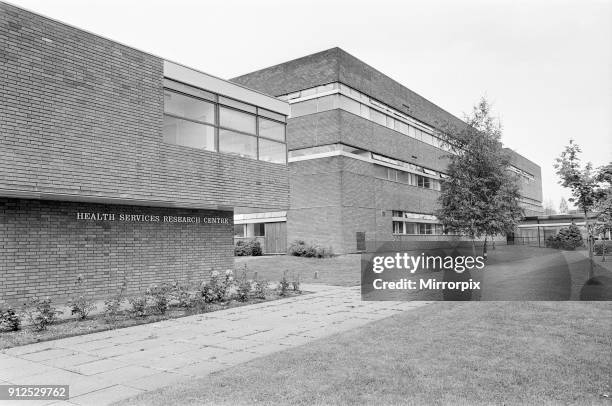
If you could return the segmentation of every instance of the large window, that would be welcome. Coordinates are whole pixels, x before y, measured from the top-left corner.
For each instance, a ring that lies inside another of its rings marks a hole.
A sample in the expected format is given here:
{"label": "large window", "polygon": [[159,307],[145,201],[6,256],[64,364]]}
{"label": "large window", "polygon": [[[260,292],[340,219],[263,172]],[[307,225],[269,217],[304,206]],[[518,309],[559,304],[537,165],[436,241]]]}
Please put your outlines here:
{"label": "large window", "polygon": [[285,125],[282,123],[270,120],[259,118],[259,136],[283,142],[285,141]]}
{"label": "large window", "polygon": [[282,143],[272,141],[260,138],[259,141],[259,159],[265,161],[277,163],[286,163],[286,145]]}
{"label": "large window", "polygon": [[219,148],[220,152],[228,153],[251,158],[257,158],[257,137],[222,129],[219,129]]}
{"label": "large window", "polygon": [[164,108],[163,141],[170,144],[237,155],[274,163],[286,164],[286,154],[285,116],[262,108],[218,95],[180,83],[165,78],[164,83],[168,88],[164,90]]}
{"label": "large window", "polygon": [[252,134],[256,134],[256,116],[251,114],[241,112],[230,108],[220,107],[220,126],[230,129],[248,133]]}
{"label": "large window", "polygon": [[184,118],[203,123],[215,124],[215,107],[214,103],[204,101],[194,97],[184,95],[173,91],[165,90],[164,93],[164,105],[166,114],[172,115],[176,117]]}
{"label": "large window", "polygon": [[215,150],[215,127],[203,124],[166,115],[164,119],[163,136],[163,140],[168,143],[213,151]]}

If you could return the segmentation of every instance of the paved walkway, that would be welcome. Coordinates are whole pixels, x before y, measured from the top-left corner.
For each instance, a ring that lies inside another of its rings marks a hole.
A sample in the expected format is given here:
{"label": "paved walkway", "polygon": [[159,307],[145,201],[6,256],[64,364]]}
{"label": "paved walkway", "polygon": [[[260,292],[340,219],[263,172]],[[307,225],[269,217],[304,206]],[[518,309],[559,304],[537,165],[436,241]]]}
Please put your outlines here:
{"label": "paved walkway", "polygon": [[0,384],[70,384],[70,401],[14,401],[15,405],[104,405],[186,379],[204,376],[212,372],[233,366],[255,358],[301,345],[320,338],[344,331],[427,304],[427,302],[364,302],[360,300],[359,287],[341,287],[321,285],[311,285],[302,287],[314,293],[296,297],[126,328],[17,347],[0,352]]}

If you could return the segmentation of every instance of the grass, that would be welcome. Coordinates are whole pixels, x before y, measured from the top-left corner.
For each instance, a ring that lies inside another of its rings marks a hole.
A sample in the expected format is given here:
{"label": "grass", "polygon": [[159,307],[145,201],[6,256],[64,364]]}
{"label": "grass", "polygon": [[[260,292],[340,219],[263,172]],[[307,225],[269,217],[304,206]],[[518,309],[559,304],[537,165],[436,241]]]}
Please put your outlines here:
{"label": "grass", "polygon": [[123,401],[120,405],[279,405],[419,405],[423,404],[450,405],[596,404],[611,405],[603,393],[609,393],[612,370],[611,336],[612,303],[530,302],[439,303],[378,321],[356,329],[212,374],[208,377],[179,384]]}
{"label": "grass", "polygon": [[[266,279],[270,281],[279,281],[284,271],[288,270],[288,278],[292,279],[299,274],[301,283],[316,283],[339,286],[355,286],[360,284],[360,265],[361,257],[358,253],[327,258],[305,258],[286,255],[281,256],[235,257],[235,267],[239,272],[246,263],[250,274],[257,271],[259,279]],[[315,272],[319,273],[318,278],[314,278]]]}

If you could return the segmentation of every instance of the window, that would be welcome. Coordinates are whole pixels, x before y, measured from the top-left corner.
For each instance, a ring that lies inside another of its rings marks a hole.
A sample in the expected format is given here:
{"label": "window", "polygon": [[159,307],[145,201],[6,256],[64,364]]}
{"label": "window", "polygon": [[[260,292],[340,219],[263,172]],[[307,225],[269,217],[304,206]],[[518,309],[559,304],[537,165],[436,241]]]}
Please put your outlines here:
{"label": "window", "polygon": [[405,224],[406,228],[406,234],[418,234],[417,223],[410,223],[406,222]]}
{"label": "window", "polygon": [[336,95],[331,95],[329,96],[325,96],[318,99],[318,106],[317,111],[319,112],[326,111],[338,108],[338,96]]}
{"label": "window", "polygon": [[168,90],[164,90],[164,110],[166,114],[197,121],[203,123],[215,124],[215,107],[213,103],[201,100],[197,98],[188,96]]}
{"label": "window", "polygon": [[431,180],[430,178],[418,175],[416,175],[417,177],[418,186],[424,188],[431,188]]}
{"label": "window", "polygon": [[297,117],[310,114],[313,114],[317,112],[317,101],[318,100],[314,99],[309,100],[291,104],[291,117]]}
{"label": "window", "polygon": [[370,116],[372,121],[383,126],[386,126],[387,118],[386,120],[386,115],[376,110],[372,109],[370,109]]}
{"label": "window", "polygon": [[286,122],[285,116],[281,114],[276,113],[260,108],[258,108],[258,114],[261,116],[267,117],[277,121],[284,122]]}
{"label": "window", "polygon": [[404,222],[398,221],[393,221],[393,233],[396,234],[404,234]]}
{"label": "window", "polygon": [[418,223],[418,234],[433,234],[433,229],[432,224],[424,223]]}
{"label": "window", "polygon": [[250,114],[241,112],[236,110],[220,107],[219,111],[220,117],[220,125],[227,128],[248,133],[255,134],[255,124],[256,126],[255,116]]}
{"label": "window", "polygon": [[391,181],[398,181],[398,171],[394,169],[388,168],[387,169],[387,179]]}
{"label": "window", "polygon": [[360,109],[360,115],[365,118],[369,120],[370,118],[370,108],[367,106],[363,104],[361,104]]}
{"label": "window", "polygon": [[395,130],[404,134],[408,134],[409,130],[409,126],[405,123],[398,120],[395,120]]}
{"label": "window", "polygon": [[256,223],[252,226],[254,226],[254,236],[256,237],[260,237],[265,236],[265,223]]}
{"label": "window", "polygon": [[395,125],[395,119],[389,116],[386,116],[386,124],[388,128],[393,129],[394,129]]}
{"label": "window", "polygon": [[219,96],[219,103],[222,104],[255,114],[256,112],[256,107],[248,104],[244,103],[231,99],[221,96]]}
{"label": "window", "polygon": [[244,157],[257,158],[257,137],[238,133],[232,131],[220,129],[219,132],[219,150],[221,152],[239,155]]}
{"label": "window", "polygon": [[341,108],[351,113],[358,115],[360,115],[361,110],[360,109],[360,103],[354,100],[344,96],[341,96]]}
{"label": "window", "polygon": [[245,224],[235,224],[234,227],[234,237],[238,237],[241,238],[247,236],[245,235],[246,229]]}
{"label": "window", "polygon": [[286,145],[282,143],[267,140],[259,138],[259,160],[266,161],[276,163],[286,163]]}
{"label": "window", "polygon": [[165,115],[163,129],[163,141],[167,143],[184,146],[208,150],[209,151],[215,151],[215,129],[213,126],[202,124]]}
{"label": "window", "polygon": [[281,141],[285,141],[285,124],[281,123],[275,121],[259,118],[259,136],[276,140]]}

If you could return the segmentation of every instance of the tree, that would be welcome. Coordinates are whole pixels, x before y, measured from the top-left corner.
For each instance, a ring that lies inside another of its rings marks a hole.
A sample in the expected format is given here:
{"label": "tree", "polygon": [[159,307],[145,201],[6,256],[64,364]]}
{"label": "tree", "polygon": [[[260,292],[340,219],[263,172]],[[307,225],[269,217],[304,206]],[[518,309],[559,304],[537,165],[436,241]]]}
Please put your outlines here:
{"label": "tree", "polygon": [[569,208],[566,199],[563,197],[561,197],[561,199],[558,212],[560,213],[558,214],[566,214],[569,212]]}
{"label": "tree", "polygon": [[552,199],[548,198],[544,203],[544,214],[547,215],[552,215],[557,214],[555,209],[554,206]]}
{"label": "tree", "polygon": [[502,129],[499,121],[491,117],[490,104],[483,97],[465,119],[467,125],[462,128],[448,126],[440,135],[451,153],[448,157],[450,162],[447,171],[448,177],[442,180],[441,193],[438,200],[440,205],[437,216],[448,230],[468,236],[472,241],[472,249],[475,255],[475,238],[485,237],[483,254],[486,258],[487,237],[513,232],[519,219],[523,218],[523,210],[518,204],[520,196],[517,175],[509,171],[510,157],[502,148],[501,139]]}
{"label": "tree", "polygon": [[583,167],[579,155],[582,151],[579,145],[570,140],[569,144],[557,159],[554,165],[556,172],[560,179],[559,184],[566,188],[570,189],[572,196],[569,201],[573,203],[583,212],[585,221],[585,227],[587,234],[587,244],[589,256],[589,271],[588,278],[591,279],[594,275],[593,250],[593,242],[595,229],[590,225],[588,216],[589,212],[594,211],[605,198],[606,194],[605,189],[601,187],[602,182],[605,177],[605,171],[603,168],[598,171],[594,170],[592,163],[588,161]]}
{"label": "tree", "polygon": [[[595,206],[595,210],[598,214],[594,232],[606,235],[606,233],[612,233],[612,162],[602,168],[601,167],[597,176],[599,181],[603,184],[601,189],[602,195],[601,197]],[[604,241],[602,244],[602,262],[606,260],[606,252],[607,246]]]}

